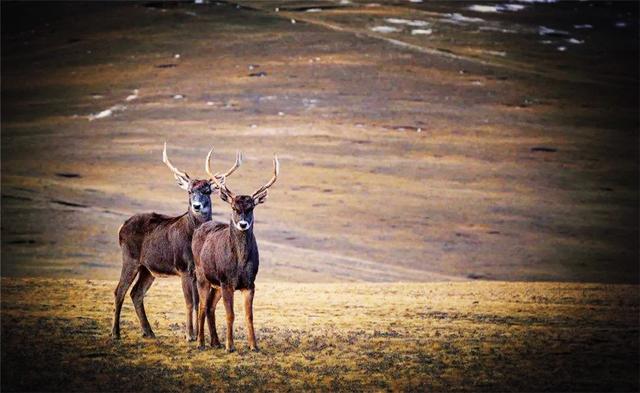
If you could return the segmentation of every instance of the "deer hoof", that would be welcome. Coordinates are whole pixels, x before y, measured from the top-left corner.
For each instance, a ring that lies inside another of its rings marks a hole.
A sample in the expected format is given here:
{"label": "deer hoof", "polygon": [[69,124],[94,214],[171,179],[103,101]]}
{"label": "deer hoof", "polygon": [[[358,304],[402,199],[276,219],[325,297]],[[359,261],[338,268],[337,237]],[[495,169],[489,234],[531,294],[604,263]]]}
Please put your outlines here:
{"label": "deer hoof", "polygon": [[149,339],[155,338],[155,334],[151,331],[145,331],[147,332],[143,332],[142,337],[145,338],[151,338]]}
{"label": "deer hoof", "polygon": [[205,345],[203,344],[199,345],[198,345],[197,349],[203,351],[206,349]]}
{"label": "deer hoof", "polygon": [[222,345],[218,342],[212,342],[210,346],[213,348],[214,348],[218,349],[222,347]]}
{"label": "deer hoof", "polygon": [[229,347],[231,348],[226,348],[226,352],[228,353],[232,353],[235,352],[235,348],[233,347]]}
{"label": "deer hoof", "polygon": [[118,332],[112,332],[111,334],[111,338],[115,340],[119,340],[120,338],[120,333]]}
{"label": "deer hoof", "polygon": [[187,338],[186,338],[188,342],[192,342],[196,341],[196,336],[194,335],[188,335]]}
{"label": "deer hoof", "polygon": [[260,351],[258,347],[253,347],[249,349],[252,350],[250,351],[257,353],[261,352]]}

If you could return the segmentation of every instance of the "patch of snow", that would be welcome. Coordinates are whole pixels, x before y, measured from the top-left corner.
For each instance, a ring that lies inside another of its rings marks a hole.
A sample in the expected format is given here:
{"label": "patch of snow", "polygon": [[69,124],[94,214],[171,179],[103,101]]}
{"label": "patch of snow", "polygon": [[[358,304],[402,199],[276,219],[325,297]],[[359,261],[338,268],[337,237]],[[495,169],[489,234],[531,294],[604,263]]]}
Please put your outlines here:
{"label": "patch of snow", "polygon": [[125,100],[127,101],[131,101],[137,99],[138,97],[139,90],[137,89],[135,89],[131,92],[134,93],[128,96],[127,96]]}
{"label": "patch of snow", "polygon": [[492,31],[504,33],[508,33],[513,34],[518,32],[516,30],[501,28],[490,26],[482,26],[478,28],[481,31]]}
{"label": "patch of snow", "polygon": [[519,4],[504,4],[500,6],[509,11],[520,11],[526,8],[526,6]]}
{"label": "patch of snow", "polygon": [[487,13],[497,13],[505,11],[519,11],[525,8],[525,6],[520,4],[506,4],[484,5],[479,5],[475,4],[467,7],[468,10],[476,12]]}
{"label": "patch of snow", "polygon": [[518,0],[518,2],[525,3],[546,3],[548,4],[555,3],[559,0]]}
{"label": "patch of snow", "polygon": [[376,27],[372,27],[371,30],[376,32],[383,33],[387,33],[396,32],[400,31],[400,29],[395,27],[387,26],[374,26]]}
{"label": "patch of snow", "polygon": [[466,8],[470,10],[470,11],[486,13],[495,13],[500,12],[498,8],[500,6],[496,5],[472,5]]}
{"label": "patch of snow", "polygon": [[628,25],[626,24],[628,23],[620,21],[615,23],[615,27],[620,28],[624,28]]}
{"label": "patch of snow", "polygon": [[554,29],[543,26],[539,26],[538,33],[538,34],[543,36],[548,35],[560,35],[565,36],[570,34],[567,31],[559,30]]}
{"label": "patch of snow", "polygon": [[423,27],[431,25],[429,24],[431,23],[425,21],[419,20],[413,20],[394,18],[386,18],[385,21],[389,23],[396,24],[402,24],[417,27]]}
{"label": "patch of snow", "polygon": [[567,40],[566,41],[572,44],[582,44],[586,41],[582,40],[579,40],[575,38],[571,38]]}
{"label": "patch of snow", "polygon": [[108,109],[95,114],[89,115],[89,121],[92,121],[98,119],[105,118],[112,115],[113,113],[114,112],[110,109]]}
{"label": "patch of snow", "polygon": [[351,1],[349,0],[340,0],[339,3],[339,4],[344,5],[351,4]]}
{"label": "patch of snow", "polygon": [[294,24],[296,24],[296,20],[295,19],[291,19],[291,23]]}
{"label": "patch of snow", "polygon": [[558,49],[557,50],[562,52],[566,51],[567,48],[564,46],[560,46],[556,48]]}
{"label": "patch of snow", "polygon": [[424,1],[422,0],[409,0],[410,3],[421,3]]}
{"label": "patch of snow", "polygon": [[591,29],[594,27],[590,24],[581,24],[577,25],[573,25],[574,29]]}
{"label": "patch of snow", "polygon": [[320,12],[323,10],[320,8],[309,8],[311,9],[307,9],[306,12]]}
{"label": "patch of snow", "polygon": [[504,57],[508,54],[506,52],[502,51],[496,51],[488,50],[483,52],[485,52],[485,53],[496,56]]}
{"label": "patch of snow", "polygon": [[545,44],[550,44],[554,41],[550,40],[541,40],[540,43]]}
{"label": "patch of snow", "polygon": [[302,101],[303,105],[308,109],[315,108],[318,101],[317,99],[312,99],[304,98]]}
{"label": "patch of snow", "polygon": [[412,35],[431,35],[433,31],[431,30],[433,29],[413,29],[411,32]]}
{"label": "patch of snow", "polygon": [[449,19],[445,19],[441,20],[445,22],[460,23],[467,23],[465,22],[475,23],[484,22],[484,20],[480,18],[471,17],[467,17],[459,13],[446,13],[448,14],[444,14],[444,16]]}
{"label": "patch of snow", "polygon": [[185,97],[184,95],[180,94],[175,94],[177,95],[173,95],[172,98],[177,100],[184,99]]}
{"label": "patch of snow", "polygon": [[124,111],[127,107],[123,105],[115,105],[108,109],[102,111],[96,114],[92,114],[88,116],[88,120],[91,121],[108,117],[119,111]]}

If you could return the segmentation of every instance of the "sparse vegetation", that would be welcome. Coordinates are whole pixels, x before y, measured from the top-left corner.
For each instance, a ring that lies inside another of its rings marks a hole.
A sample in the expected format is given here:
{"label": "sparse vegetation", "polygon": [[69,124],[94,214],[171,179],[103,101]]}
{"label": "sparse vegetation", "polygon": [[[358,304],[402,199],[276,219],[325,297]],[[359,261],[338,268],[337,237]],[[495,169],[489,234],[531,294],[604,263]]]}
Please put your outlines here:
{"label": "sparse vegetation", "polygon": [[[66,391],[203,391],[326,390],[337,391],[380,390],[403,391],[520,391],[524,390],[633,391],[638,389],[638,287],[623,285],[477,282],[410,284],[298,284],[271,282],[259,283],[255,305],[257,333],[262,352],[249,352],[243,323],[235,324],[238,353],[228,354],[222,349],[196,350],[196,344],[184,341],[183,301],[178,280],[160,280],[148,294],[150,318],[158,339],[140,338],[132,304],[126,301],[123,311],[123,336],[119,342],[109,339],[113,281],[32,279],[6,279],[2,279],[2,391],[48,390]],[[224,310],[218,309],[218,327],[224,334]]]}

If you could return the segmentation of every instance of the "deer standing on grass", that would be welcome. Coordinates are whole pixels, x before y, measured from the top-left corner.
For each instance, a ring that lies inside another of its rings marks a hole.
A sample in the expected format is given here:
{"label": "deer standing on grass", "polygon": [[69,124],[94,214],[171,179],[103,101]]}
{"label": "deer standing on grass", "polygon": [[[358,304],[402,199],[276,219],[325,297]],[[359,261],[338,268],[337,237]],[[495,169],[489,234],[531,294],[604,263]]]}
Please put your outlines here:
{"label": "deer standing on grass", "polygon": [[[243,291],[246,326],[248,333],[248,339],[251,350],[258,351],[253,324],[253,301],[255,290],[254,282],[258,273],[259,261],[258,247],[253,232],[253,208],[266,201],[268,189],[276,180],[279,172],[278,156],[274,156],[274,173],[271,180],[251,195],[236,195],[229,190],[224,183],[224,176],[221,180],[213,175],[212,180],[219,189],[221,199],[231,205],[232,211],[229,224],[219,224],[208,222],[199,227],[194,233],[192,245],[199,298],[198,317],[198,332],[199,348],[204,350],[204,328],[205,312],[208,321],[212,347],[219,347],[220,344],[215,325],[215,306],[222,296],[225,307],[227,327],[225,348],[227,352],[234,352],[233,333],[234,312],[233,307],[234,290]],[[211,174],[207,158],[207,173]]]}
{"label": "deer standing on grass", "polygon": [[[119,282],[114,292],[115,298],[115,306],[113,323],[111,335],[115,338],[120,338],[120,314],[125,295],[137,275],[138,279],[131,292],[131,296],[142,330],[143,337],[155,337],[145,312],[143,299],[156,277],[180,275],[187,313],[186,336],[189,341],[195,341],[195,331],[193,321],[193,313],[197,311],[199,301],[195,280],[193,256],[191,249],[191,241],[193,233],[200,225],[211,220],[211,201],[210,194],[229,176],[240,166],[242,159],[241,153],[237,152],[235,164],[225,173],[212,175],[210,180],[191,179],[186,172],[182,172],[169,161],[165,142],[163,153],[163,161],[169,168],[177,181],[179,187],[188,192],[189,198],[188,211],[180,216],[172,217],[153,213],[137,214],[126,220],[119,231],[119,243],[122,250],[123,265]],[[213,148],[206,159],[206,169],[209,170],[209,161]]]}

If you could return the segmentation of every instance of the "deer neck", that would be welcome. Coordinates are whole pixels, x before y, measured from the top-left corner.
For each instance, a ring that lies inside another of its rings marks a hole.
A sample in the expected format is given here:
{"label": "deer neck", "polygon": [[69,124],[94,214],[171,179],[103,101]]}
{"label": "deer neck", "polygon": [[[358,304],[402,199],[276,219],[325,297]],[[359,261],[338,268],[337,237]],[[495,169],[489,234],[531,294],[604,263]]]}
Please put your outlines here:
{"label": "deer neck", "polygon": [[195,231],[200,225],[206,222],[211,220],[211,214],[205,217],[197,215],[196,215],[189,209],[187,213],[185,218],[187,223],[188,228],[192,231],[191,232]]}
{"label": "deer neck", "polygon": [[249,229],[242,231],[236,228],[232,218],[229,226],[230,230],[230,237],[232,249],[237,259],[237,264],[245,264],[248,260],[251,254],[251,249],[253,242],[253,224]]}

